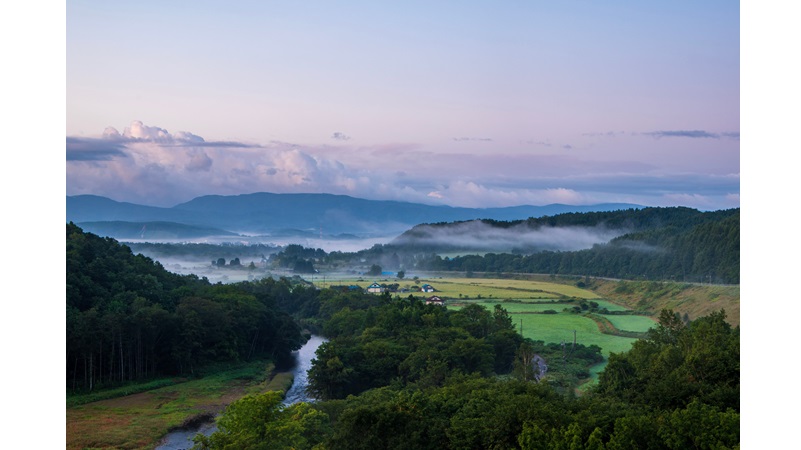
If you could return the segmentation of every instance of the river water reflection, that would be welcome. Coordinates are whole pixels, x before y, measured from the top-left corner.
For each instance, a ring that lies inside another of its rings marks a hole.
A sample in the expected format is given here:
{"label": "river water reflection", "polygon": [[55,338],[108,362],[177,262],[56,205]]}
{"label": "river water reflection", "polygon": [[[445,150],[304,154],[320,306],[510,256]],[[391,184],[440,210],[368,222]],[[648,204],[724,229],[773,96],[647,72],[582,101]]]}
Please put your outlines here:
{"label": "river water reflection", "polygon": [[[314,400],[306,394],[306,388],[308,385],[308,371],[311,367],[317,348],[327,340],[318,336],[312,335],[307,343],[300,349],[292,354],[296,357],[296,362],[293,368],[293,375],[294,379],[292,387],[287,391],[284,402],[284,405],[288,406],[300,402],[308,402]],[[177,431],[167,434],[156,450],[185,450],[190,449],[194,444],[193,439],[199,432],[208,436],[217,430],[216,423],[208,423],[203,425],[197,430],[191,430]]]}

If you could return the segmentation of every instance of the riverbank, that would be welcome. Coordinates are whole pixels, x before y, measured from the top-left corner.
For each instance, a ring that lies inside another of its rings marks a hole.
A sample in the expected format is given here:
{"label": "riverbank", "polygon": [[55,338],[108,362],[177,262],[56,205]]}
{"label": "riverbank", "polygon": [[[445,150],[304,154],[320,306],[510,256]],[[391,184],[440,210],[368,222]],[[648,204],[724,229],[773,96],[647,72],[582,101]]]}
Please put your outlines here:
{"label": "riverbank", "polygon": [[131,449],[153,449],[168,432],[189,425],[203,417],[213,417],[220,412],[229,404],[247,394],[275,390],[287,391],[293,383],[292,371],[276,372],[274,364],[266,360],[241,365],[200,379],[187,381],[131,395],[68,407],[66,411],[66,449],[100,448]]}

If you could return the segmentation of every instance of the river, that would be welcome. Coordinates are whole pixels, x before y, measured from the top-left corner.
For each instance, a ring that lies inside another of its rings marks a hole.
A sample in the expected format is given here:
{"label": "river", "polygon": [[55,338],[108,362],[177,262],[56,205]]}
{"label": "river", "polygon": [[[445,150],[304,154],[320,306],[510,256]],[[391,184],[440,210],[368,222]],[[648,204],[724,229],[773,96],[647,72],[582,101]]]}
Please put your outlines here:
{"label": "river", "polygon": [[[311,367],[317,348],[327,340],[313,334],[304,346],[294,353],[296,360],[293,370],[293,384],[285,396],[284,405],[288,406],[295,403],[313,401],[305,392],[308,382],[308,371]],[[208,436],[218,429],[214,422],[204,423],[198,430],[185,430],[175,431],[167,434],[155,450],[189,450],[194,444],[193,439],[199,432]]]}

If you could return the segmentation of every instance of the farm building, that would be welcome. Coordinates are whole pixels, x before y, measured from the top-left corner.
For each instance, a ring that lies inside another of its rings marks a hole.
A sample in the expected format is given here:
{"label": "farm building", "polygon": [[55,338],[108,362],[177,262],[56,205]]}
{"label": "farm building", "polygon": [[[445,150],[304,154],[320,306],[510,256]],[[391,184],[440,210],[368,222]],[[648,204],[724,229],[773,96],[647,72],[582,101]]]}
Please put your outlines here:
{"label": "farm building", "polygon": [[442,298],[438,296],[433,296],[428,298],[427,298],[425,303],[428,304],[426,305],[431,304],[440,306],[444,306],[446,301]]}
{"label": "farm building", "polygon": [[423,284],[421,287],[421,292],[433,292],[435,291],[434,287],[429,284]]}
{"label": "farm building", "polygon": [[367,292],[370,293],[380,293],[384,292],[385,288],[384,288],[379,284],[374,282],[367,288]]}

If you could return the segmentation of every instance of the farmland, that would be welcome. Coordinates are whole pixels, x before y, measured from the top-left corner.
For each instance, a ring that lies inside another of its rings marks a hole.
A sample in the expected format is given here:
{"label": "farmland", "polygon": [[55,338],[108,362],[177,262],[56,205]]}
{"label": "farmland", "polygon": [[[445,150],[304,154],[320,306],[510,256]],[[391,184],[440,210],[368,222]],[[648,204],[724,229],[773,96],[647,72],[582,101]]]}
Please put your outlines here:
{"label": "farmland", "polygon": [[[415,279],[363,278],[345,277],[327,279],[328,284],[358,285],[364,288],[373,282],[388,284],[396,283],[412,292],[397,294],[403,296],[409,295],[422,296],[436,295],[447,299],[448,307],[457,309],[469,303],[477,303],[491,310],[495,304],[501,304],[511,316],[514,323],[526,338],[552,343],[573,342],[574,329],[577,343],[600,346],[606,358],[612,352],[621,352],[629,349],[636,338],[604,334],[593,320],[580,314],[562,311],[578,305],[584,300],[596,303],[599,309],[605,308],[609,311],[628,311],[626,307],[601,298],[598,294],[574,285],[540,280],[524,279],[476,278],[437,276],[428,276]],[[603,315],[619,330],[643,332],[656,323],[650,317],[629,315]],[[413,292],[417,287],[428,283],[436,289],[434,293]]]}

